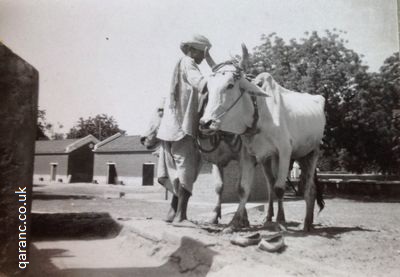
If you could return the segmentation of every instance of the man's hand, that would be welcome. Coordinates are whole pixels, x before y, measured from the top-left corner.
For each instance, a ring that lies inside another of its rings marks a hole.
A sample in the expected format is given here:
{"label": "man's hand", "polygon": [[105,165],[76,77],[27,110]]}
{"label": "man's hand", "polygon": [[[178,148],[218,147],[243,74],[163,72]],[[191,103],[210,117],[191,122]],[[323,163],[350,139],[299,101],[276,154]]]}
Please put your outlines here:
{"label": "man's hand", "polygon": [[206,46],[204,50],[204,57],[206,61],[211,68],[213,68],[216,64],[210,55],[209,50],[210,48]]}

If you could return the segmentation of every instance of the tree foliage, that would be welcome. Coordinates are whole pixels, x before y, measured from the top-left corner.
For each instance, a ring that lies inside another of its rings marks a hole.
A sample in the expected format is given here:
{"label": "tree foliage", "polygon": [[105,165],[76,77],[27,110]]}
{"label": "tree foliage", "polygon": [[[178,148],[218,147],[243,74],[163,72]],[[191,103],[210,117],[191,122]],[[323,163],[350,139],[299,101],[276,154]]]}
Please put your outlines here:
{"label": "tree foliage", "polygon": [[368,171],[394,172],[399,169],[400,150],[398,145],[399,141],[399,119],[393,115],[393,110],[399,107],[399,57],[398,52],[387,59],[381,68],[379,73],[369,73],[366,66],[362,63],[363,56],[346,47],[346,42],[341,36],[346,32],[334,30],[326,31],[322,37],[317,32],[305,33],[305,37],[299,40],[293,39],[287,43],[275,34],[261,36],[261,44],[255,48],[251,57],[252,65],[249,72],[255,75],[262,72],[268,72],[283,86],[291,90],[323,95],[327,101],[325,106],[327,119],[323,149],[327,169],[334,169],[339,168],[357,172]]}
{"label": "tree foliage", "polygon": [[57,123],[57,126],[47,121],[46,116],[46,111],[44,110],[40,110],[39,108],[38,113],[37,127],[36,134],[36,140],[59,140],[64,139],[65,135],[63,133],[55,131],[55,126],[59,130],[63,128],[63,126],[61,123]]}
{"label": "tree foliage", "polygon": [[67,138],[81,138],[86,136],[90,134],[97,138],[97,139],[102,140],[119,132],[125,135],[125,131],[120,129],[115,119],[111,116],[104,114],[99,114],[94,117],[90,117],[86,119],[80,118],[75,126],[71,128],[67,135]]}
{"label": "tree foliage", "polygon": [[49,139],[45,134],[45,130],[46,132],[45,126],[47,125],[45,115],[45,110],[38,110],[38,112],[37,117],[38,115],[37,123],[36,136],[36,140],[47,140]]}

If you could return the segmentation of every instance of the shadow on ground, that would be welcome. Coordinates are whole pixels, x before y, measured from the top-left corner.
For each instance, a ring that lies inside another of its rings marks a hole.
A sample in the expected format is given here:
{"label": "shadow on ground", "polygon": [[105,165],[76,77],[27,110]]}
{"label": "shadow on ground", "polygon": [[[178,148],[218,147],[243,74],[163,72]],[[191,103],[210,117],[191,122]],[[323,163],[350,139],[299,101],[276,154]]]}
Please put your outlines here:
{"label": "shadow on ground", "polygon": [[31,228],[31,233],[33,240],[78,239],[87,239],[110,238],[115,237],[120,233],[122,226],[115,221],[108,213],[38,213],[33,213],[31,217],[32,221]]}
{"label": "shadow on ground", "polygon": [[56,200],[75,199],[90,200],[95,198],[94,196],[82,195],[77,195],[57,194],[51,194],[39,192],[33,192],[32,199],[35,200]]}
{"label": "shadow on ground", "polygon": [[301,223],[292,221],[285,224],[287,229],[286,236],[298,237],[315,236],[319,236],[324,237],[330,239],[338,239],[341,235],[345,233],[357,231],[364,232],[375,232],[375,230],[368,229],[357,226],[352,227],[334,226],[323,226],[319,224],[314,224],[314,229],[309,232],[304,232],[300,227]]}
{"label": "shadow on ground", "polygon": [[[195,276],[202,277],[207,275],[213,262],[214,257],[219,253],[209,248],[211,247],[189,237],[183,237],[177,250],[170,255],[168,261],[157,267],[137,267],[115,268],[83,268],[59,269],[51,263],[51,259],[55,257],[63,257],[65,250],[61,249],[40,250],[33,246],[32,253],[38,259],[33,263],[38,266],[29,268],[28,276],[41,276],[45,277],[50,276],[54,277],[75,276],[95,277],[109,276],[118,277],[127,276],[166,277],[170,277],[182,275],[187,276]],[[133,255],[132,260],[136,258]]]}
{"label": "shadow on ground", "polygon": [[[271,222],[266,225],[262,224],[258,225],[253,225],[249,227],[238,229],[231,229],[231,232],[236,233],[248,233],[263,232],[265,231],[274,233],[279,232],[283,232],[284,236],[296,237],[319,236],[324,237],[330,239],[338,239],[341,235],[345,233],[358,231],[363,232],[376,232],[376,230],[367,229],[357,226],[352,227],[332,226],[323,226],[319,224],[314,224],[314,229],[309,232],[303,232],[301,223],[297,222],[291,221],[281,225],[275,222]],[[199,224],[200,228],[209,232],[210,233],[222,233],[225,229],[232,228],[227,224],[219,224],[215,225],[211,224]]]}

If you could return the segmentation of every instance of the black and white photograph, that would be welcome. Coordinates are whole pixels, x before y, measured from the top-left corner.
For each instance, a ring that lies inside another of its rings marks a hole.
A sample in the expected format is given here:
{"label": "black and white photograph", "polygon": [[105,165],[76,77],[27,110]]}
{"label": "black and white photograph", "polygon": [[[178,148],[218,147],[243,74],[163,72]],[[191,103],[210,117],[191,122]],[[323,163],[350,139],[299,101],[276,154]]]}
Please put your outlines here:
{"label": "black and white photograph", "polygon": [[134,277],[337,276],[400,276],[400,0],[189,0],[0,0],[0,276],[67,277]]}

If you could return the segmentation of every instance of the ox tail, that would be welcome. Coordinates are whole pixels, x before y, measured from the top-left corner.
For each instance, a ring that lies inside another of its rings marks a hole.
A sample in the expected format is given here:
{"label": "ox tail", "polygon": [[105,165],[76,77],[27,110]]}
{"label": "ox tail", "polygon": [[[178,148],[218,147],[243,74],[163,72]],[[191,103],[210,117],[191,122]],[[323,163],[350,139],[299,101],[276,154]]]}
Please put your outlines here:
{"label": "ox tail", "polygon": [[317,171],[315,171],[314,176],[314,181],[316,189],[316,201],[320,209],[319,212],[320,212],[324,209],[325,205],[325,202],[323,198],[323,184],[318,181],[317,175]]}

